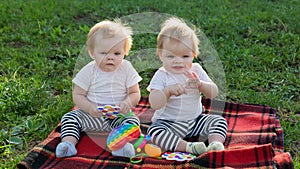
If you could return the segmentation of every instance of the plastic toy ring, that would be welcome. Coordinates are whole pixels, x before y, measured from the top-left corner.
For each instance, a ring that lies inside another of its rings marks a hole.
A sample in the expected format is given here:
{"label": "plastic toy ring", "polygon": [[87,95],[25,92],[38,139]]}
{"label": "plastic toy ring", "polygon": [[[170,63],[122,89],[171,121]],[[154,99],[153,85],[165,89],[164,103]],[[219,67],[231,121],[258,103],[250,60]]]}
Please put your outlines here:
{"label": "plastic toy ring", "polygon": [[130,157],[130,162],[134,164],[136,164],[142,162],[143,158],[143,157],[147,157],[147,155],[145,154],[137,154],[137,155]]}

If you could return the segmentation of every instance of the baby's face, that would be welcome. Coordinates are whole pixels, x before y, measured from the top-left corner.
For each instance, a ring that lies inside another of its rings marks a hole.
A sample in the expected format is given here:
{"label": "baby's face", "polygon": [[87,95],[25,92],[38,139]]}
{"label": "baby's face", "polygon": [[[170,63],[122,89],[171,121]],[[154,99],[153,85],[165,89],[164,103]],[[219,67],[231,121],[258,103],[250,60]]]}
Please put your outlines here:
{"label": "baby's face", "polygon": [[184,73],[187,69],[189,71],[192,66],[193,60],[194,58],[192,50],[189,46],[192,46],[188,44],[190,43],[185,43],[184,41],[172,40],[168,40],[163,43],[163,48],[161,52],[159,54],[160,58],[163,63],[164,68],[168,71],[175,74],[179,74]]}
{"label": "baby's face", "polygon": [[115,36],[108,38],[103,38],[97,37],[95,40],[95,46],[94,50],[90,53],[95,60],[100,69],[104,71],[109,72],[115,71],[122,62],[125,54],[124,48],[125,42],[123,37],[119,35],[115,35]]}

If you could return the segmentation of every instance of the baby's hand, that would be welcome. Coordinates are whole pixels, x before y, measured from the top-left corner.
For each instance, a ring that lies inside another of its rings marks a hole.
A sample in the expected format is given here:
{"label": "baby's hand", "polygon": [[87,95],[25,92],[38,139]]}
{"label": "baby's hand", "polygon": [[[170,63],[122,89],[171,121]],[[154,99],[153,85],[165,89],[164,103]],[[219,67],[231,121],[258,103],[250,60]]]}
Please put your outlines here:
{"label": "baby's hand", "polygon": [[120,113],[124,114],[128,114],[131,110],[131,108],[130,104],[124,101],[124,102],[119,103],[118,105],[120,108]]}
{"label": "baby's hand", "polygon": [[166,87],[170,94],[171,95],[179,96],[183,94],[186,94],[186,90],[184,86],[180,84],[173,84],[175,85],[171,85]]}
{"label": "baby's hand", "polygon": [[188,78],[186,82],[186,88],[191,89],[198,89],[199,85],[200,83],[201,85],[201,82],[198,76],[195,72],[192,72],[186,71],[185,74]]}
{"label": "baby's hand", "polygon": [[103,114],[99,113],[99,111],[96,105],[95,107],[91,107],[90,111],[89,112],[90,115],[96,118],[103,116],[101,115]]}

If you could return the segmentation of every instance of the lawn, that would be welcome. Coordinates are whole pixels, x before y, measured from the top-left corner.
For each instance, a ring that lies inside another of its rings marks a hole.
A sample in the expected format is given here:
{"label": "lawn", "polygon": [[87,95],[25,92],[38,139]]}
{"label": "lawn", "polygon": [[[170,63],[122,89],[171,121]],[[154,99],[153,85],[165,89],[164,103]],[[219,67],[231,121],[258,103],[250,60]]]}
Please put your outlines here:
{"label": "lawn", "polygon": [[[91,0],[81,1],[48,1],[44,0],[36,1],[13,1],[1,0],[0,5],[0,92],[0,153],[1,161],[0,168],[13,168],[28,152],[35,145],[46,138],[49,133],[58,123],[63,114],[69,111],[73,106],[71,95],[72,84],[71,80],[79,65],[83,64],[84,47],[86,36],[91,26],[104,19],[122,18],[135,26],[134,43],[129,59],[133,62],[144,79],[140,85],[143,97],[148,94],[145,89],[153,71],[160,64],[155,55],[155,48],[158,24],[149,22],[149,14],[154,15],[151,21],[155,21],[160,16],[177,16],[196,26],[208,38],[203,40],[203,53],[213,57],[205,60],[204,64],[218,84],[222,92],[218,99],[240,103],[263,104],[276,108],[285,134],[285,151],[291,153],[296,168],[300,168],[299,140],[300,134],[300,47],[300,1],[296,0],[287,1],[281,0],[260,0],[238,1],[234,0],[192,1],[133,1],[125,2],[120,0],[112,1],[95,1]],[[143,60],[134,59],[135,57]]]}

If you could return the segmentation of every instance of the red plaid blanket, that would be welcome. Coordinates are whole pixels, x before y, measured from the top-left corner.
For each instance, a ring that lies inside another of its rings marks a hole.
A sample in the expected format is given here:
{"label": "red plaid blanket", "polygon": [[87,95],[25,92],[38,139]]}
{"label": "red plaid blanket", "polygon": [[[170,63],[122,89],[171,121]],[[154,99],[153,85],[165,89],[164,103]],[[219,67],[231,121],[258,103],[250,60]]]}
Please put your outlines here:
{"label": "red plaid blanket", "polygon": [[[155,169],[169,168],[180,169],[213,168],[280,168],[284,169],[293,168],[292,158],[289,153],[283,151],[283,132],[278,119],[276,117],[276,110],[267,106],[263,105],[240,104],[207,99],[203,98],[202,102],[205,108],[205,113],[210,113],[219,114],[226,118],[228,125],[228,131],[227,138],[224,144],[226,150],[222,151],[218,151],[208,152],[199,156],[195,160],[181,162],[152,158],[144,158],[141,163],[135,164],[131,163],[129,158],[119,157],[112,156],[110,152],[98,146],[100,142],[106,143],[107,133],[98,134],[92,136],[83,134],[81,139],[77,146],[78,152],[76,156],[68,158],[56,158],[54,153],[57,145],[60,141],[60,124],[55,128],[45,140],[33,148],[28,154],[17,166],[19,168],[57,168],[61,169],[66,168],[94,168],[121,169],[128,168],[138,169],[142,168]],[[134,110],[135,114],[141,119],[142,125],[142,131],[146,131],[154,111],[150,109],[149,103],[147,98],[142,98]]]}

